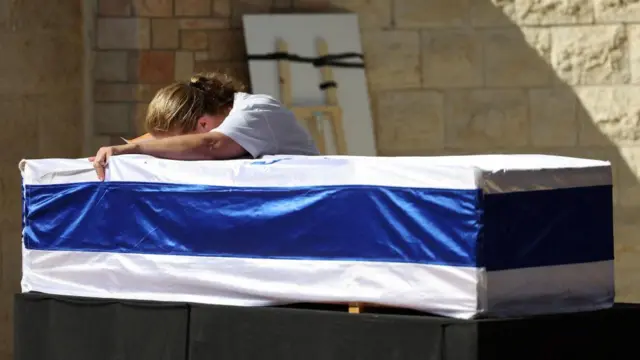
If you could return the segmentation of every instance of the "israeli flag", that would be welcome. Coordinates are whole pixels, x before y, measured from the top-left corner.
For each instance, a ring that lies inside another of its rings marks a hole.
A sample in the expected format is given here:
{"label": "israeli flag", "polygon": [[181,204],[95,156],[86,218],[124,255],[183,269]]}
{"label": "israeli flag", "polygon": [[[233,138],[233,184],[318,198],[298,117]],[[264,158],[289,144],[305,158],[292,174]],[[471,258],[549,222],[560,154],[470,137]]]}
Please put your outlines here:
{"label": "israeli flag", "polygon": [[106,181],[99,183],[88,159],[46,159],[21,161],[20,167],[23,179],[23,267],[22,290],[76,296],[257,306],[305,302],[347,303],[359,302],[407,308],[463,319],[479,316],[516,316],[598,309],[612,306],[614,296],[612,186],[609,162],[541,155],[498,155],[446,157],[322,157],[278,156],[255,160],[211,161],[176,161],[128,154],[110,159]]}

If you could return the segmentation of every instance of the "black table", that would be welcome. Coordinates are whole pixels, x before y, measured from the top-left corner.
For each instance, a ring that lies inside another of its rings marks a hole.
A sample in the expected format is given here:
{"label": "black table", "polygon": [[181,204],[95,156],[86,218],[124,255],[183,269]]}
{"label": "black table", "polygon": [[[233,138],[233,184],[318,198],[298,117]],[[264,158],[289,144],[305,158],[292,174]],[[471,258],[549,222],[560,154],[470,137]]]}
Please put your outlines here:
{"label": "black table", "polygon": [[248,360],[340,360],[344,359],[373,360],[405,360],[422,359],[446,360],[489,359],[494,360],[600,359],[607,360],[637,358],[633,351],[638,346],[634,340],[640,328],[640,305],[618,303],[613,309],[582,313],[499,320],[457,320],[409,312],[379,309],[379,314],[348,314],[345,309],[333,306],[303,305],[285,307],[255,308],[77,298],[30,293],[15,295],[15,360]]}

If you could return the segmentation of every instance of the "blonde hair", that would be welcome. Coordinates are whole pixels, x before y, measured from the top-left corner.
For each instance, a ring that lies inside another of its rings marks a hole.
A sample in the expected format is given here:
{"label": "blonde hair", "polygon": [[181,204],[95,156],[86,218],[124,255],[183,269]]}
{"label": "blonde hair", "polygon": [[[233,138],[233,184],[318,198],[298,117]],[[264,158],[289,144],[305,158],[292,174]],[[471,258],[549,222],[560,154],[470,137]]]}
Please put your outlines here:
{"label": "blonde hair", "polygon": [[159,90],[149,104],[145,122],[145,129],[152,134],[175,132],[182,134],[194,131],[197,126],[197,122],[202,116],[209,115],[213,116],[225,114],[233,105],[235,93],[245,91],[245,86],[227,74],[214,72],[196,74],[187,82],[178,82],[167,86]]}

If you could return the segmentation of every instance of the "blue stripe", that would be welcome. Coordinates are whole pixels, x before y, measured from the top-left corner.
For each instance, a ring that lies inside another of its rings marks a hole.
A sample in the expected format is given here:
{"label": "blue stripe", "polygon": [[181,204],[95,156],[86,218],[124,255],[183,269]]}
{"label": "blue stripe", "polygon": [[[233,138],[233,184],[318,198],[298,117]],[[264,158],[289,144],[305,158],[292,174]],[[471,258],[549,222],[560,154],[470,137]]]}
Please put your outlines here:
{"label": "blue stripe", "polygon": [[25,245],[28,249],[90,251],[130,253],[267,258],[402,262],[472,267],[476,265],[476,241],[481,229],[479,203],[482,194],[477,190],[450,190],[360,186],[340,186],[285,188],[240,188],[144,183],[106,183],[26,186],[25,226],[24,231]]}
{"label": "blue stripe", "polygon": [[479,266],[494,270],[581,263],[613,259],[613,223],[611,186],[604,186],[488,195],[483,197],[477,190],[450,190],[355,186],[292,188],[232,188],[184,185],[133,183],[86,183],[46,186],[25,186],[24,227],[25,244],[28,249],[91,251],[133,253],[266,258],[403,262],[460,266]]}
{"label": "blue stripe", "polygon": [[611,186],[588,187],[488,195],[484,198],[483,235],[483,245],[479,252],[478,263],[484,265],[489,270],[499,270],[543,266],[583,263],[598,261],[613,260],[614,256],[612,190]]}

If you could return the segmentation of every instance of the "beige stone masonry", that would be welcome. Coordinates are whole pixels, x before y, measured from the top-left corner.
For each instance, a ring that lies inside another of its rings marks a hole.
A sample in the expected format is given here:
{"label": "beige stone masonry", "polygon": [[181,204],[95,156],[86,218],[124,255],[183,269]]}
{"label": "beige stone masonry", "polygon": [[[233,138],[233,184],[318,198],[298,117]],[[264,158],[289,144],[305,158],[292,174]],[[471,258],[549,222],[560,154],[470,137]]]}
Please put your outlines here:
{"label": "beige stone masonry", "polygon": [[584,110],[580,114],[580,122],[584,124],[590,123],[590,126],[584,126],[579,133],[581,145],[597,145],[640,146],[640,87],[630,86],[623,87],[607,86],[591,86],[589,87],[578,87],[573,89]]}
{"label": "beige stone masonry", "polygon": [[417,28],[440,27],[462,27],[469,22],[470,10],[470,0],[395,0],[395,4],[393,10],[395,17],[395,23],[398,28]]}
{"label": "beige stone masonry", "polygon": [[447,93],[445,105],[445,143],[447,147],[473,149],[480,152],[484,149],[495,147],[512,148],[515,152],[520,147],[529,146],[528,96],[527,92],[521,89],[505,90],[480,89],[476,90],[455,90]]}
{"label": "beige stone masonry", "polygon": [[523,29],[513,28],[504,29],[491,29],[483,31],[483,41],[485,45],[484,54],[484,67],[485,85],[489,87],[544,87],[551,85],[553,72],[547,63],[550,49],[550,37],[548,29],[530,28]]}
{"label": "beige stone masonry", "polygon": [[366,69],[371,90],[418,88],[421,86],[420,41],[420,34],[416,31],[399,30],[391,31],[376,30],[376,31],[362,31],[362,44],[363,50],[366,55]]}
{"label": "beige stone masonry", "polygon": [[636,25],[627,25],[628,32],[629,52],[630,62],[631,82],[636,85],[640,85],[640,24]]}
{"label": "beige stone masonry", "polygon": [[470,22],[472,26],[480,28],[485,27],[498,27],[513,26],[513,20],[515,17],[515,0],[470,0]]}
{"label": "beige stone masonry", "polygon": [[442,148],[444,144],[444,96],[442,92],[435,91],[416,90],[404,92],[383,92],[378,95],[377,108],[377,117],[380,121],[376,125],[379,148],[383,151],[390,152],[419,151]]}
{"label": "beige stone masonry", "polygon": [[603,23],[626,23],[633,22],[637,23],[640,22],[640,3],[636,0],[593,0],[594,4],[596,22]]}
{"label": "beige stone masonry", "polygon": [[578,102],[572,90],[566,87],[534,89],[529,90],[529,102],[532,146],[537,147],[573,147],[578,145],[579,124],[577,118],[577,114]]}
{"label": "beige stone masonry", "polygon": [[556,25],[579,24],[588,24],[593,22],[594,16],[593,0],[515,0],[516,16],[519,23],[526,25]]}
{"label": "beige stone masonry", "polygon": [[552,64],[559,78],[571,85],[625,84],[630,81],[628,34],[623,24],[612,25],[578,26],[560,27],[552,29],[552,41],[553,45],[552,58]]}
{"label": "beige stone masonry", "polygon": [[393,0],[330,0],[330,6],[345,11],[358,13],[360,26],[363,29],[385,29],[391,27],[392,18],[391,11]]}
{"label": "beige stone masonry", "polygon": [[128,18],[124,19],[118,18],[106,18],[97,20],[97,45],[98,49],[146,49],[150,48],[151,42],[151,36],[150,19],[144,19]]}
{"label": "beige stone masonry", "polygon": [[421,33],[422,69],[422,83],[424,87],[433,88],[440,88],[479,87],[483,86],[484,80],[483,39],[480,33],[463,29],[452,29],[442,30],[425,30]]}
{"label": "beige stone masonry", "polygon": [[[0,107],[4,125],[0,140],[7,147],[0,155],[0,307],[0,360],[11,358],[11,293],[19,290],[20,246],[20,194],[14,190],[21,182],[15,166],[21,157],[82,157],[82,95],[87,92],[94,111],[88,149],[120,142],[119,137],[140,135],[148,103],[158,89],[175,80],[187,80],[195,71],[226,70],[249,84],[241,18],[243,14],[276,12],[327,13],[354,12],[358,13],[378,149],[381,155],[435,155],[489,153],[547,153],[609,160],[613,164],[615,217],[617,299],[640,302],[640,147],[640,0],[123,0],[94,0],[95,11],[81,8],[76,1],[0,1],[0,45],[3,51],[0,61]],[[84,88],[83,71],[85,45],[94,48],[92,66],[86,70],[91,89]],[[82,15],[95,24],[83,30]],[[94,42],[83,44],[84,34]]]}
{"label": "beige stone masonry", "polygon": [[151,44],[153,49],[169,50],[178,48],[180,44],[180,35],[179,31],[180,25],[179,21],[175,19],[151,19],[152,42]]}

